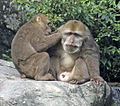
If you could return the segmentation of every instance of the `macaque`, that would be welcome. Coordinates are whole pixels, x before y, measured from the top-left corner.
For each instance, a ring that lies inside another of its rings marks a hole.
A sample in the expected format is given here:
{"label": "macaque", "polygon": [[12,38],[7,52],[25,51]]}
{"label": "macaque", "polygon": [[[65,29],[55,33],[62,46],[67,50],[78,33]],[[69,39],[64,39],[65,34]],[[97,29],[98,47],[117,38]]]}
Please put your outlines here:
{"label": "macaque", "polygon": [[87,26],[82,23],[82,22],[75,20],[71,20],[56,30],[59,32],[61,32],[62,36],[61,44],[60,42],[58,46],[53,50],[55,50],[55,54],[52,56],[51,57],[51,69],[52,69],[57,72],[57,76],[58,80],[66,82],[74,83],[76,84],[83,83],[89,80],[95,81],[98,84],[102,84],[104,80],[100,77],[99,68],[99,59],[98,46],[96,42],[94,41],[93,37],[90,32]]}
{"label": "macaque", "polygon": [[34,16],[30,21],[26,23],[19,29],[14,38],[12,42],[11,49],[11,54],[13,61],[14,64],[16,68],[17,68],[21,75],[21,77],[25,77],[32,78],[36,80],[44,81],[49,80],[56,80],[52,74],[52,73],[49,72],[50,66],[50,59],[49,54],[45,51],[49,48],[56,44],[61,38],[62,37],[60,33],[55,33],[50,35],[51,31],[51,30],[49,26],[50,21],[48,19],[44,14],[39,14],[35,16]]}

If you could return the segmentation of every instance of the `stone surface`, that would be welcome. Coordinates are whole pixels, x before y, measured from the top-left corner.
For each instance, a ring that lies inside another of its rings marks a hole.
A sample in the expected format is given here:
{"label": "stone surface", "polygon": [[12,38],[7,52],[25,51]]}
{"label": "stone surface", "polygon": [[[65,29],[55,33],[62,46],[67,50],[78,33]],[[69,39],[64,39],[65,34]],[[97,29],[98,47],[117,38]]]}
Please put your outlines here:
{"label": "stone surface", "polygon": [[12,4],[11,6],[10,4],[10,0],[0,0],[0,59],[3,53],[4,53],[8,55],[10,55],[10,48],[11,42],[15,34],[18,29],[25,21],[26,20],[25,17],[24,13],[22,11],[18,11],[16,8],[16,6]]}
{"label": "stone surface", "polygon": [[2,60],[0,60],[0,106],[110,106],[111,98],[111,90],[107,83],[105,82],[103,86],[100,86],[96,85],[96,83],[90,81],[81,85],[78,85],[66,83],[58,81],[37,81],[29,79],[21,79],[19,74],[17,70],[15,69],[13,64],[11,63],[13,62],[9,62]]}
{"label": "stone surface", "polygon": [[112,97],[113,101],[112,106],[120,106],[120,87],[113,86],[111,87],[112,89]]}

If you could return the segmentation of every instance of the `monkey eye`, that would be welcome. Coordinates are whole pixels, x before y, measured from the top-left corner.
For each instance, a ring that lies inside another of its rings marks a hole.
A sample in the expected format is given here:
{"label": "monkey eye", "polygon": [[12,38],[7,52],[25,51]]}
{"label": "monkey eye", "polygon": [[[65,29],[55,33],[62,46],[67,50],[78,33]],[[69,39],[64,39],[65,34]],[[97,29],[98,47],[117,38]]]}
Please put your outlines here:
{"label": "monkey eye", "polygon": [[72,33],[73,32],[69,32],[65,33],[65,35],[71,35]]}
{"label": "monkey eye", "polygon": [[74,33],[75,36],[81,37],[83,36],[77,33]]}
{"label": "monkey eye", "polygon": [[70,32],[67,34],[71,35],[74,33]]}

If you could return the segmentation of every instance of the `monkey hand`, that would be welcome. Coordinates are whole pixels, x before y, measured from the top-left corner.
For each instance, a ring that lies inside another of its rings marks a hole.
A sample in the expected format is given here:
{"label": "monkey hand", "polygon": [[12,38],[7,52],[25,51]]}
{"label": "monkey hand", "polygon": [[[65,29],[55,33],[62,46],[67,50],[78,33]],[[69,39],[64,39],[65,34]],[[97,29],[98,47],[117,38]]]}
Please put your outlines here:
{"label": "monkey hand", "polygon": [[59,80],[64,82],[68,82],[70,78],[70,72],[64,72],[60,74],[58,78]]}
{"label": "monkey hand", "polygon": [[104,80],[102,77],[98,76],[93,76],[89,79],[92,81],[96,82],[97,84],[101,86],[102,84],[103,86]]}
{"label": "monkey hand", "polygon": [[62,38],[62,33],[58,31],[55,31],[54,33],[61,38]]}
{"label": "monkey hand", "polygon": [[62,28],[62,26],[61,26],[54,31],[56,33],[60,33]]}

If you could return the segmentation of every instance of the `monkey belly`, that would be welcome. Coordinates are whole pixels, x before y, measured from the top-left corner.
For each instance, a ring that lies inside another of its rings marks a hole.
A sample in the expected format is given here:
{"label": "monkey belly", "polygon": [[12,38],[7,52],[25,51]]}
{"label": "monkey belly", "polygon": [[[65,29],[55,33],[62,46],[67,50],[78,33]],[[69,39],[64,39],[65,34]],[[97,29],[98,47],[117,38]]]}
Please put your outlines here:
{"label": "monkey belly", "polygon": [[75,64],[75,62],[73,58],[71,57],[73,56],[68,55],[70,54],[65,53],[63,55],[62,53],[60,64],[62,72],[66,71],[71,72],[73,67]]}

